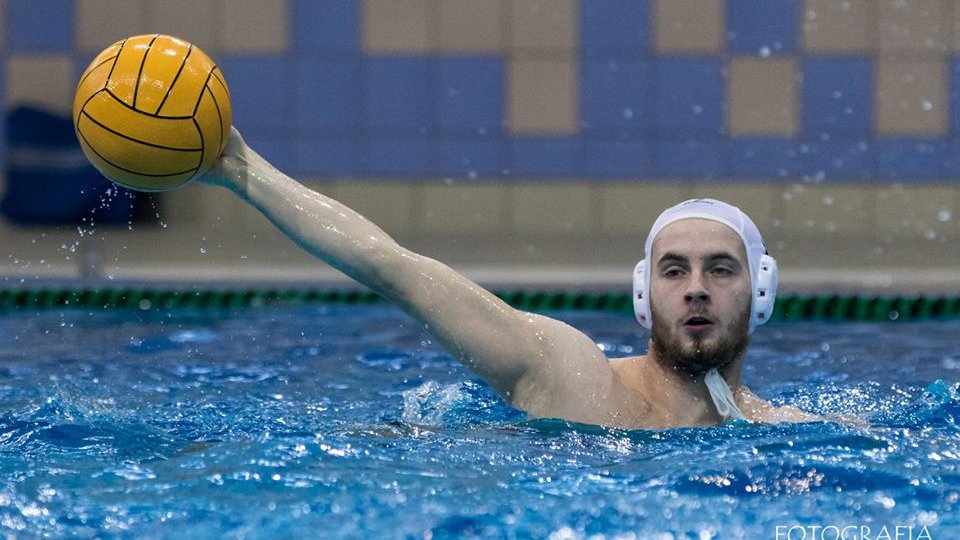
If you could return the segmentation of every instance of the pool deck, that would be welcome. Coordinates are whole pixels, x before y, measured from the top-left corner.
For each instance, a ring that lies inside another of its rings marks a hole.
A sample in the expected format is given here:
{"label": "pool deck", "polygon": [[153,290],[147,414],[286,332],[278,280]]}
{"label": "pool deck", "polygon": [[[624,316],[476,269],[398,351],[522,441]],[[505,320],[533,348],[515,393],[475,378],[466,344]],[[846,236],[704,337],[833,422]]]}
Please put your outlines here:
{"label": "pool deck", "polygon": [[[237,233],[226,226],[197,227],[149,224],[126,227],[102,227],[83,235],[73,227],[20,227],[0,224],[0,236],[7,256],[0,259],[0,288],[39,288],[51,286],[110,288],[134,285],[183,288],[225,288],[237,286],[350,288],[356,286],[347,277],[307,254],[272,228]],[[632,268],[642,250],[642,238],[593,238],[572,236],[508,237],[421,236],[397,239],[402,245],[443,262],[485,287],[499,289],[519,288],[545,290],[628,292]],[[855,239],[829,237],[778,239],[771,247],[781,266],[781,292],[809,294],[960,294],[960,249],[937,242],[866,242]]]}

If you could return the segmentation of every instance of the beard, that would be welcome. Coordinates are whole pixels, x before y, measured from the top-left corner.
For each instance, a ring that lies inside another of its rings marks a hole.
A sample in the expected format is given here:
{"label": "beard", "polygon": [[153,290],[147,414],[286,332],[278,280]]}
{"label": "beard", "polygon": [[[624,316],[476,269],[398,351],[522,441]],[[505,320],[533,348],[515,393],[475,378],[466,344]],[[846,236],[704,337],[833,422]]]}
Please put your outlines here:
{"label": "beard", "polygon": [[676,333],[671,332],[667,321],[657,315],[651,305],[652,325],[651,334],[652,346],[658,362],[666,366],[685,372],[690,375],[701,375],[714,368],[720,370],[733,362],[744,354],[749,343],[749,327],[750,307],[730,324],[723,328],[715,328],[717,334],[711,333],[712,342],[705,340],[700,336],[694,336],[689,344],[684,344]]}

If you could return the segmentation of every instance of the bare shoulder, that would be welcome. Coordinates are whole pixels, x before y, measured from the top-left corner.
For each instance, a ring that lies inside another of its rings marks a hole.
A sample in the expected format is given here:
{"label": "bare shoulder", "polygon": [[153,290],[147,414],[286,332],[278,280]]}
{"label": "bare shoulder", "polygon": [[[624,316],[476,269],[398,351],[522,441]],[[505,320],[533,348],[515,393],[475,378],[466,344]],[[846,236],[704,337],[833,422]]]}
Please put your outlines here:
{"label": "bare shoulder", "polygon": [[747,387],[741,386],[737,396],[743,411],[749,420],[756,422],[773,423],[796,423],[824,421],[823,417],[805,412],[793,406],[787,406],[777,407],[752,393]]}
{"label": "bare shoulder", "polygon": [[589,336],[564,322],[539,315],[529,314],[538,329],[541,347],[538,353],[539,358],[518,385],[513,404],[537,416],[557,417],[580,422],[612,426],[636,425],[638,416],[644,416],[646,409],[624,385],[616,372],[617,361],[612,362]]}

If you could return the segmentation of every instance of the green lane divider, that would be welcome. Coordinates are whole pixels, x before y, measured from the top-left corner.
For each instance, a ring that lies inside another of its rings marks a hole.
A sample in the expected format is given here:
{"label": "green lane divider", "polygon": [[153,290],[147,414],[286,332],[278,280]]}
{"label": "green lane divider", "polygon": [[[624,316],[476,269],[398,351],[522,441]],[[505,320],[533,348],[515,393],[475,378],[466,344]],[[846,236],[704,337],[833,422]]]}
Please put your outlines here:
{"label": "green lane divider", "polygon": [[[129,288],[86,288],[0,289],[0,313],[56,308],[166,310],[179,309],[232,310],[269,305],[338,304],[373,304],[386,302],[370,291],[350,290],[255,288],[182,290],[163,288]],[[820,295],[780,294],[771,318],[776,321],[914,321],[960,319],[960,295]],[[497,291],[498,296],[514,307],[535,311],[560,310],[587,310],[632,313],[632,300],[630,294],[576,292],[572,293],[526,290]]]}

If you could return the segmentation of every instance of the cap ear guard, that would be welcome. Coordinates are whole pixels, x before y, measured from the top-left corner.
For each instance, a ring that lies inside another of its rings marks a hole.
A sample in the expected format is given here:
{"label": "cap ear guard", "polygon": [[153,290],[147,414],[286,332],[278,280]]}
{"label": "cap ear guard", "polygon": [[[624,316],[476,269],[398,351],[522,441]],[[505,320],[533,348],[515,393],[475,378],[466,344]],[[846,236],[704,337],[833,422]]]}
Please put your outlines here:
{"label": "cap ear guard", "polygon": [[[763,255],[760,260],[751,306],[750,332],[757,326],[768,322],[772,316],[776,297],[778,281],[778,266],[776,260],[768,255]],[[641,260],[635,267],[633,274],[633,303],[635,315],[639,323],[649,330],[652,326],[652,317],[649,296],[646,281],[646,260]]]}
{"label": "cap ear guard", "polygon": [[646,275],[646,260],[641,260],[635,267],[633,275],[633,302],[635,315],[639,323],[644,327],[648,329],[652,328],[652,319],[649,300],[645,281]]}
{"label": "cap ear guard", "polygon": [[776,297],[778,281],[778,265],[774,258],[766,254],[761,256],[751,309],[751,330],[756,326],[766,323],[772,316]]}

